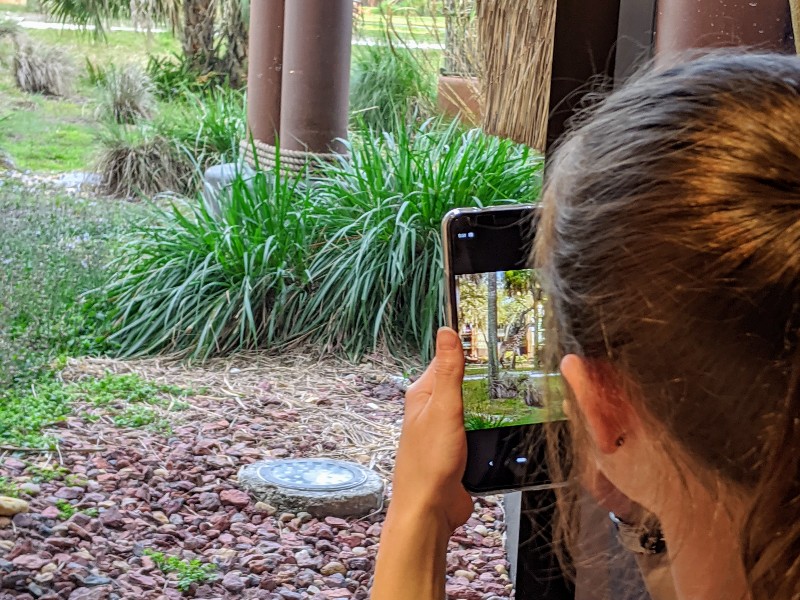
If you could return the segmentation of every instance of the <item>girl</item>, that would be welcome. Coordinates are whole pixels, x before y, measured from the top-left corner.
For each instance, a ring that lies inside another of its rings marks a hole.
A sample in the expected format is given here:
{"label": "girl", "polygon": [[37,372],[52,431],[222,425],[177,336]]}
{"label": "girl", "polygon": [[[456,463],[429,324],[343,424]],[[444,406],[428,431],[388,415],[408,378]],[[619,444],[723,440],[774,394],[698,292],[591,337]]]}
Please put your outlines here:
{"label": "girl", "polygon": [[[800,591],[800,339],[800,58],[776,55],[713,55],[665,70],[652,71],[608,97],[560,146],[549,165],[534,259],[545,282],[553,328],[548,338],[569,388],[566,400],[574,454],[572,482],[588,472],[598,472],[623,494],[659,518],[667,546],[676,593],[681,600],[798,600]],[[438,333],[436,359],[409,391],[391,501],[380,549],[373,595],[375,600],[442,599],[444,592],[446,546],[449,534],[469,517],[473,503],[459,482],[466,462],[460,388],[464,360],[457,334],[445,329]]]}

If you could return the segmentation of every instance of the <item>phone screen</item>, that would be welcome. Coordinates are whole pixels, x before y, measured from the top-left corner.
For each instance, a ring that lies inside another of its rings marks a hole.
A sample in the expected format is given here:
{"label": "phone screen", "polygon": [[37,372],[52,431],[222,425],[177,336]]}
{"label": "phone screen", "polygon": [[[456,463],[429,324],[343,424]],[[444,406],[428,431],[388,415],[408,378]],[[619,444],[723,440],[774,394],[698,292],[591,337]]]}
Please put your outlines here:
{"label": "phone screen", "polygon": [[563,419],[561,377],[548,371],[545,350],[546,299],[536,269],[530,268],[530,253],[538,219],[538,208],[528,205],[514,205],[484,209],[457,209],[447,214],[443,222],[448,324],[460,334],[465,357],[465,373],[463,386],[464,420],[467,433],[467,465],[463,480],[465,487],[475,494],[520,489],[549,488],[560,484],[551,480],[544,466],[546,446],[543,423]]}
{"label": "phone screen", "polygon": [[465,428],[469,431],[541,423],[565,418],[560,404],[559,378],[544,369],[545,321],[545,299],[535,269],[518,269],[455,275],[455,298],[458,329],[465,355],[465,371],[463,390]]}

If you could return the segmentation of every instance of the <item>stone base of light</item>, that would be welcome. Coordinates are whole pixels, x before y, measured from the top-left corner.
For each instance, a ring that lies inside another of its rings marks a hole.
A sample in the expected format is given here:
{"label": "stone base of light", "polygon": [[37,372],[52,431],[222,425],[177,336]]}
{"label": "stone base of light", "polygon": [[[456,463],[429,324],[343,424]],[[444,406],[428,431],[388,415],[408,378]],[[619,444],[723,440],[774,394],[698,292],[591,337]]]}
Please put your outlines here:
{"label": "stone base of light", "polygon": [[384,481],[378,474],[355,463],[322,459],[305,459],[301,466],[306,469],[309,463],[318,462],[322,465],[332,465],[346,473],[349,481],[336,480],[336,477],[329,478],[331,485],[326,489],[325,480],[311,481],[306,486],[300,476],[295,481],[287,480],[278,483],[270,473],[285,468],[290,469],[301,461],[289,459],[257,462],[242,468],[238,475],[239,486],[250,493],[255,500],[271,505],[280,511],[295,513],[306,512],[321,519],[327,516],[340,517],[354,517],[365,516],[381,509],[383,502]]}

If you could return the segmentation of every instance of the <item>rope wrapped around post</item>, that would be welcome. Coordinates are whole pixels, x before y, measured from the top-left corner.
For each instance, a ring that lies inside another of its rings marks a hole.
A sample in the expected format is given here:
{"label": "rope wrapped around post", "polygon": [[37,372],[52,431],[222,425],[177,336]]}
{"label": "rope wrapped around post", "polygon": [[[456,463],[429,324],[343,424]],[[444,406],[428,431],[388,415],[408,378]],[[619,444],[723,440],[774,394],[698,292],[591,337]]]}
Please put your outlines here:
{"label": "rope wrapped around post", "polygon": [[306,151],[283,149],[258,140],[246,141],[241,142],[240,147],[246,161],[252,168],[267,171],[274,170],[277,165],[283,173],[300,173],[307,169],[312,171],[319,168],[326,162],[335,162],[347,157],[347,155],[338,153],[317,153]]}

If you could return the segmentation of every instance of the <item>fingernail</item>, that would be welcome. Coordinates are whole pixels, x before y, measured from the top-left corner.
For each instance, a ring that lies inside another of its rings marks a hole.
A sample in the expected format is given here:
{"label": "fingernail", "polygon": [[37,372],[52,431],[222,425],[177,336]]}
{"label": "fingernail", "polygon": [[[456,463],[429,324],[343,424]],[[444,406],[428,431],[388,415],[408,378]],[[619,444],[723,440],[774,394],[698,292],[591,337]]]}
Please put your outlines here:
{"label": "fingernail", "polygon": [[437,337],[437,349],[445,351],[449,351],[457,349],[460,341],[457,335],[449,329],[445,327],[443,327],[438,330]]}

